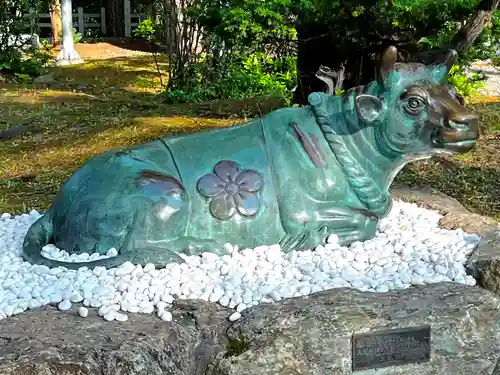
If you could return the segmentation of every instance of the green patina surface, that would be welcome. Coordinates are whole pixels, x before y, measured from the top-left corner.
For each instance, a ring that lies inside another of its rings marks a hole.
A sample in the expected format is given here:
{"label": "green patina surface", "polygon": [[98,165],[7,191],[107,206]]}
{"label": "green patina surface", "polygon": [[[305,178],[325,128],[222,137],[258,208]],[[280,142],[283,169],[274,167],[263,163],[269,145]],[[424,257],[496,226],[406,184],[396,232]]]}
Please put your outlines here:
{"label": "green patina surface", "polygon": [[308,107],[282,109],[243,125],[163,138],[128,149],[108,152],[88,161],[64,184],[49,210],[30,229],[24,242],[24,257],[33,263],[78,268],[80,264],[69,264],[41,257],[40,248],[50,242],[70,253],[97,252],[104,254],[111,246],[119,249],[118,257],[92,262],[88,265],[114,267],[128,260],[138,264],[153,263],[158,266],[178,260],[177,253],[196,254],[206,251],[225,254],[224,243],[228,242],[245,247],[280,243],[284,251],[309,248],[323,242],[328,233],[336,233],[344,245],[374,237],[378,219],[389,212],[391,204],[388,189],[397,173],[407,162],[443,152],[469,151],[477,137],[477,118],[458,103],[444,81],[449,63],[414,70],[395,64],[395,49],[389,49],[382,58],[380,80],[367,86],[349,90],[342,97],[316,93],[310,94]]}

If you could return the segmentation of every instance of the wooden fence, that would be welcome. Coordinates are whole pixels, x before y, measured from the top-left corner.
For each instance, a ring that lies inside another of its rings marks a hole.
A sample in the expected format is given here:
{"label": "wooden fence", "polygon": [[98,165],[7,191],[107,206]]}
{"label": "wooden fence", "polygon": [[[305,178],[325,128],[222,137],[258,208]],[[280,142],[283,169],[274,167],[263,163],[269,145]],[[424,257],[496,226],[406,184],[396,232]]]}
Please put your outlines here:
{"label": "wooden fence", "polygon": [[[100,29],[101,35],[106,35],[106,15],[105,8],[100,8],[100,13],[84,13],[83,7],[78,7],[74,13],[73,11],[73,27],[85,37],[85,29],[89,28]],[[144,19],[144,15],[131,12],[130,0],[124,0],[125,37],[131,37],[133,29],[138,26],[141,20]],[[37,24],[39,28],[51,28],[50,17],[50,13],[41,13],[38,15],[40,22]]]}
{"label": "wooden fence", "polygon": [[[105,9],[103,8],[100,9],[100,13],[84,13],[84,9],[82,7],[78,7],[74,13],[73,11],[73,27],[80,33],[84,36],[86,28],[99,28],[102,34],[105,35],[106,33],[106,22]],[[47,28],[51,29],[50,17],[50,13],[40,13],[38,16],[40,22],[37,23],[37,25],[40,29]]]}
{"label": "wooden fence", "polygon": [[134,28],[138,26],[139,24],[145,17],[144,15],[137,13],[131,13],[131,11],[130,0],[124,0],[124,12],[125,32],[125,36],[128,37],[132,36],[132,32]]}

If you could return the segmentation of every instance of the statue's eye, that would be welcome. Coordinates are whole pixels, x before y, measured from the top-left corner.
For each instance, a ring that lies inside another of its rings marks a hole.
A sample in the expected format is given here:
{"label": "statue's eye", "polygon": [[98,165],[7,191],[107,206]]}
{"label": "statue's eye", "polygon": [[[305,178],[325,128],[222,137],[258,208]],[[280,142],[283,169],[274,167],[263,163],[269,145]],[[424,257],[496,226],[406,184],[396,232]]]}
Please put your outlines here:
{"label": "statue's eye", "polygon": [[409,97],[405,102],[405,110],[411,114],[417,114],[422,111],[425,107],[425,104],[423,100],[419,97]]}

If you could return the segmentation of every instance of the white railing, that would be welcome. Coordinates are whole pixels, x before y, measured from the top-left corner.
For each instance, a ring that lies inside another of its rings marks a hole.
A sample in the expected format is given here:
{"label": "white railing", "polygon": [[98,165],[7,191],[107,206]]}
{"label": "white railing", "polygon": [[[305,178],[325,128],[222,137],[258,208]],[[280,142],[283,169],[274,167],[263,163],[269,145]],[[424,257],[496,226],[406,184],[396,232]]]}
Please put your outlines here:
{"label": "white railing", "polygon": [[125,37],[131,37],[133,28],[137,27],[144,16],[141,14],[135,13],[131,13],[131,11],[130,0],[124,0],[124,13],[125,33]]}
{"label": "white railing", "polygon": [[[78,7],[76,13],[73,13],[73,27],[80,33],[84,36],[86,28],[100,28],[102,34],[105,35],[106,33],[106,25],[105,8],[101,8],[99,13],[84,13],[83,7]],[[39,19],[44,20],[48,20],[48,22],[38,22],[37,24],[39,28],[51,28],[50,17],[50,13],[40,13],[38,16]]]}
{"label": "white railing", "polygon": [[[84,13],[84,9],[79,6],[73,14],[73,27],[85,37],[85,28],[100,28],[102,35],[106,35],[106,15],[105,8],[100,8],[100,13]],[[130,0],[124,0],[124,11],[125,37],[131,37],[133,29],[138,26],[140,22],[143,18],[142,14],[131,12]],[[39,28],[51,28],[50,17],[50,13],[39,13],[38,18],[43,21],[37,24]]]}

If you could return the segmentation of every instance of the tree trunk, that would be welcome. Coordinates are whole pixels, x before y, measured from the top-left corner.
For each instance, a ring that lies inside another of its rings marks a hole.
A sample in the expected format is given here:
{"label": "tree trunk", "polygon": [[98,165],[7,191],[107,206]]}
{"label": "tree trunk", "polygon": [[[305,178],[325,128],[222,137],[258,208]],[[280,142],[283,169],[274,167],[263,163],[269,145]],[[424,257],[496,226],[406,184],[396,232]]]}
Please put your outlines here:
{"label": "tree trunk", "polygon": [[465,51],[473,44],[476,39],[491,20],[493,14],[499,6],[500,0],[482,0],[474,12],[469,18],[465,26],[460,29],[450,42],[449,47],[455,49],[458,53]]}
{"label": "tree trunk", "polygon": [[62,23],[61,8],[60,0],[51,0],[49,6],[50,18],[51,22],[52,44],[53,46],[60,45],[61,41]]}
{"label": "tree trunk", "polygon": [[72,6],[72,0],[61,0],[62,29],[62,48],[58,57],[58,60],[62,60],[67,63],[74,61],[79,61],[81,60],[79,55],[75,48],[73,38],[73,29]]}
{"label": "tree trunk", "polygon": [[[376,61],[372,57],[383,51],[388,45],[381,43],[373,43],[365,48],[354,42],[346,44],[342,38],[336,38],[327,25],[309,24],[296,25],[298,40],[297,66],[298,84],[294,94],[294,102],[301,104],[307,104],[307,98],[310,93],[317,91],[325,91],[326,87],[324,82],[317,78],[315,74],[321,65],[326,66],[335,71],[342,71],[343,78],[341,87],[345,89],[370,82],[375,76]],[[337,79],[334,84],[337,86]]]}
{"label": "tree trunk", "polygon": [[106,13],[107,31],[109,36],[116,37],[125,37],[125,27],[124,4],[124,0],[106,0]]}

